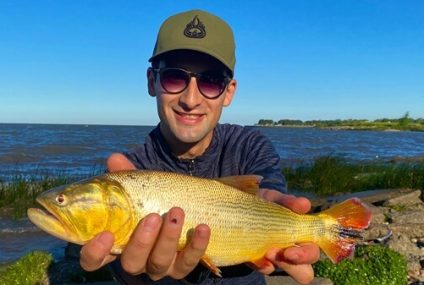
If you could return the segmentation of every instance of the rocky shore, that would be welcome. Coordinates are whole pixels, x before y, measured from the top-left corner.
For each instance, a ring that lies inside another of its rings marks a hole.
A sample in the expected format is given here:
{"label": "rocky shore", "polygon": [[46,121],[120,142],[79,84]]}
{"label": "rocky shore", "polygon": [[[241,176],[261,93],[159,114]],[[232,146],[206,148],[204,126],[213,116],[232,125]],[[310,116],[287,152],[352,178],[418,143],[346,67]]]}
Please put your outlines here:
{"label": "rocky shore", "polygon": [[421,191],[417,190],[399,189],[393,191],[389,197],[370,197],[368,203],[371,207],[374,216],[370,227],[366,232],[365,239],[369,241],[376,241],[384,243],[390,248],[402,254],[406,258],[407,262],[408,278],[410,283],[424,283],[424,202],[420,199]]}
{"label": "rocky shore", "polygon": [[421,191],[412,189],[389,189],[385,190],[376,190],[350,194],[346,195],[339,195],[313,201],[313,206],[315,211],[320,211],[325,209],[334,204],[342,201],[353,196],[357,196],[368,205],[373,214],[373,218],[369,227],[364,234],[364,244],[380,243],[400,253],[407,259],[408,284],[424,284],[424,204]]}

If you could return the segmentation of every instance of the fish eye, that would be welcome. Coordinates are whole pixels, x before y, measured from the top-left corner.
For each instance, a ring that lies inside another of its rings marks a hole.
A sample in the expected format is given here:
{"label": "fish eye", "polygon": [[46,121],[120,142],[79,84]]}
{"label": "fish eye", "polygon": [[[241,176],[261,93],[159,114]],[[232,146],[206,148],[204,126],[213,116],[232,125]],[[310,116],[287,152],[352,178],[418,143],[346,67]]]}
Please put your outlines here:
{"label": "fish eye", "polygon": [[56,201],[59,205],[63,205],[65,202],[65,196],[62,194],[58,194],[60,195],[56,196]]}

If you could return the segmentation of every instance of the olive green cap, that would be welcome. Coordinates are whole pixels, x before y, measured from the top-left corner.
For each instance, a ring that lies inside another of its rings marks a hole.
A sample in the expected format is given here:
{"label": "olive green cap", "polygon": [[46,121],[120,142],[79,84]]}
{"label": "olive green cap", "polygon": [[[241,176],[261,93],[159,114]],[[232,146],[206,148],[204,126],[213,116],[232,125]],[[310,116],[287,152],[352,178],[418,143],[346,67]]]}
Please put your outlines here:
{"label": "olive green cap", "polygon": [[193,10],[181,13],[170,17],[164,21],[159,31],[154,49],[153,54],[149,61],[151,61],[156,57],[169,51],[185,49],[197,51],[210,55],[220,61],[234,73],[235,59],[235,47],[234,38],[232,30],[227,23],[220,18],[207,12],[200,10]]}

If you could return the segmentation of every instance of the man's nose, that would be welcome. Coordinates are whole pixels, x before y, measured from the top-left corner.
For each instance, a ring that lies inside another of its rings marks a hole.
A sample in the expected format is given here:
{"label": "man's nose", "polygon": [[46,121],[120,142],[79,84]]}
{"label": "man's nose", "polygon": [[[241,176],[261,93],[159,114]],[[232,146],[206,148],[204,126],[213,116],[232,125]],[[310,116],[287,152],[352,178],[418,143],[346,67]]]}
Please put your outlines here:
{"label": "man's nose", "polygon": [[198,105],[200,104],[203,99],[198,88],[196,78],[191,76],[189,84],[185,90],[183,92],[180,97],[180,102],[185,105],[188,109],[192,109]]}

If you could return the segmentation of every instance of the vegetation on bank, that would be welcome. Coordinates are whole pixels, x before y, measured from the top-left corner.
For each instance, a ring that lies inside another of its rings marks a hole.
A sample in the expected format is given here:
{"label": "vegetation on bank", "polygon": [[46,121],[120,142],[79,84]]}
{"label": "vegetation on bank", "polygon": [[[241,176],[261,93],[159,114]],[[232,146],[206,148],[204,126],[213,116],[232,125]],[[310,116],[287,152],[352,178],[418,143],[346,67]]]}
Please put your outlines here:
{"label": "vegetation on bank", "polygon": [[59,176],[51,177],[47,176],[40,178],[27,178],[17,175],[11,181],[0,183],[0,208],[8,214],[13,216],[15,219],[25,216],[28,208],[34,206],[36,197],[39,193],[58,186],[66,184],[70,182],[70,178],[63,176]]}
{"label": "vegetation on bank", "polygon": [[378,119],[372,121],[364,119],[330,120],[311,120],[307,121],[287,119],[282,119],[278,121],[274,121],[270,119],[260,119],[256,125],[260,126],[301,127],[333,128],[338,129],[370,130],[381,130],[424,131],[424,118],[420,118],[414,119],[410,117],[408,112],[400,118],[390,119],[386,118]]}
{"label": "vegetation on bank", "polygon": [[83,270],[79,264],[78,259],[72,259],[61,261],[55,261],[50,253],[43,251],[33,251],[21,257],[18,261],[7,265],[0,266],[0,285],[13,285],[58,284],[65,284],[86,283],[112,281],[112,276],[108,268],[109,267],[103,267],[95,271],[89,272]]}
{"label": "vegetation on bank", "polygon": [[398,284],[400,285],[407,284],[407,271],[405,258],[400,254],[386,247],[377,245],[370,246],[358,246],[355,252],[355,258],[351,259],[346,259],[336,265],[332,263],[329,259],[321,260],[313,265],[316,277],[325,277],[331,279],[334,285],[349,284],[362,285],[377,285]]}
{"label": "vegetation on bank", "polygon": [[282,171],[288,182],[289,190],[314,193],[319,196],[326,196],[341,193],[350,193],[368,190],[401,188],[424,189],[424,157],[421,161],[405,162],[381,163],[350,163],[342,158],[338,157],[327,156],[318,158],[309,165],[292,168],[284,168]]}
{"label": "vegetation on bank", "polygon": [[12,264],[4,267],[0,267],[0,285],[8,285],[12,284],[19,285],[24,285],[43,284],[44,279],[47,279],[48,269],[52,262],[53,258],[51,254],[45,252],[39,251],[34,251],[24,256],[19,260]]}

